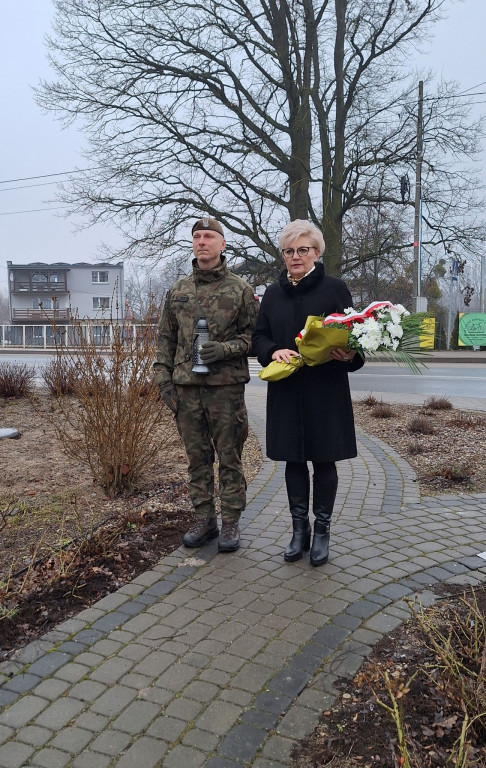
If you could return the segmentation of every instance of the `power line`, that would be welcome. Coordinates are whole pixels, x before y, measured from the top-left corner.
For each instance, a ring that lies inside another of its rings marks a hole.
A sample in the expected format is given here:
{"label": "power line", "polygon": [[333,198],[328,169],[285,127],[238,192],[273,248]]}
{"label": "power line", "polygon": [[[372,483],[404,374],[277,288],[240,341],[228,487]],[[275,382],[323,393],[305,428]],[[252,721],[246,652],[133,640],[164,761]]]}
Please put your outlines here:
{"label": "power line", "polygon": [[22,214],[36,212],[52,211],[61,210],[68,210],[68,207],[58,207],[56,208],[50,208],[32,209],[16,211],[6,212],[0,212],[0,216]]}
{"label": "power line", "polygon": [[34,176],[4,180],[0,180],[0,184],[9,183],[14,183],[22,181],[39,179],[57,176],[60,176],[72,174],[76,174],[88,171],[97,170],[97,168],[87,168],[83,169],[76,169],[69,171]]}
{"label": "power line", "polygon": [[25,185],[12,187],[2,188],[1,187],[0,192],[7,191],[17,190],[29,188],[33,188],[57,184],[60,182],[56,181],[52,181],[50,182],[44,182],[39,184]]}

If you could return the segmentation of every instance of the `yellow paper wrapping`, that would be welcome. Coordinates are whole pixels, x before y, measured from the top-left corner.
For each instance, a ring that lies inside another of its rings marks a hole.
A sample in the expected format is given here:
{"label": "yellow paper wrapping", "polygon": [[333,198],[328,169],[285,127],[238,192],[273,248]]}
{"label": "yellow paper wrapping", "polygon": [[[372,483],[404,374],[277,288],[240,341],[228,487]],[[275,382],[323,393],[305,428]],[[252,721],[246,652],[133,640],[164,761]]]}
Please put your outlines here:
{"label": "yellow paper wrapping", "polygon": [[347,347],[348,339],[348,330],[344,329],[322,326],[322,317],[314,316],[308,316],[302,336],[295,339],[300,355],[300,358],[291,358],[290,364],[273,361],[258,373],[261,380],[274,382],[288,377],[305,364],[312,366],[320,365],[331,360],[331,353],[334,349]]}
{"label": "yellow paper wrapping", "polygon": [[265,381],[277,381],[286,378],[299,368],[303,366],[304,362],[301,357],[291,357],[289,363],[273,361],[263,369],[258,374],[261,379]]}

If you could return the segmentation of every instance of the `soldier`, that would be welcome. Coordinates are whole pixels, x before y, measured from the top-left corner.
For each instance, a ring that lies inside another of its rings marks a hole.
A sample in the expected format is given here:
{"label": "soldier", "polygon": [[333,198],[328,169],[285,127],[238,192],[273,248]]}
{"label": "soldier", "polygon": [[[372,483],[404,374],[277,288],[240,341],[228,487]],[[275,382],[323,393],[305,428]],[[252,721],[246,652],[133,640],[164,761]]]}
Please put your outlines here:
{"label": "soldier", "polygon": [[[251,288],[245,281],[228,271],[224,255],[225,241],[222,226],[213,218],[202,218],[195,223],[192,230],[194,260],[192,274],[177,281],[168,292],[158,331],[158,352],[154,365],[155,379],[163,399],[175,415],[188,457],[189,491],[197,519],[196,523],[182,538],[187,547],[198,547],[219,535],[214,500],[214,470],[215,450],[218,456],[222,525],[218,546],[220,552],[236,551],[239,546],[239,519],[246,502],[246,485],[241,462],[242,448],[249,432],[244,396],[244,384],[249,381],[248,356],[259,305]],[[207,320],[211,340],[203,344],[200,351],[201,360],[211,371],[206,374],[192,372],[194,327],[202,316]]]}

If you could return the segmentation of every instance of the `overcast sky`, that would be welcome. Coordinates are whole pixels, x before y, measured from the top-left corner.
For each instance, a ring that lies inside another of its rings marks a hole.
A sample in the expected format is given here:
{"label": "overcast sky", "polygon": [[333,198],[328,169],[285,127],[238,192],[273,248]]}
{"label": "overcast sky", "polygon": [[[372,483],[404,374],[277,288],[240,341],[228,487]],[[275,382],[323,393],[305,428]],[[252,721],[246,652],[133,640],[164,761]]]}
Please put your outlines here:
{"label": "overcast sky", "polygon": [[[43,37],[49,31],[53,13],[50,0],[2,0],[2,23],[0,27],[0,101],[1,105],[0,132],[1,159],[0,170],[0,288],[5,290],[7,282],[6,262],[27,263],[32,261],[55,262],[95,261],[99,258],[98,247],[102,241],[115,245],[120,243],[116,231],[101,225],[84,232],[76,232],[76,222],[59,216],[54,204],[47,202],[55,193],[54,177],[23,180],[65,172],[85,165],[81,153],[83,138],[76,129],[62,130],[52,116],[42,114],[33,99],[32,89],[40,77],[50,77]],[[474,87],[486,80],[486,50],[484,42],[484,31],[486,24],[486,0],[451,0],[448,18],[436,25],[436,36],[424,61],[425,66],[433,68],[439,77],[458,80],[462,90]],[[486,113],[486,105],[478,105],[477,110]],[[481,102],[485,97],[477,96],[474,101]]]}

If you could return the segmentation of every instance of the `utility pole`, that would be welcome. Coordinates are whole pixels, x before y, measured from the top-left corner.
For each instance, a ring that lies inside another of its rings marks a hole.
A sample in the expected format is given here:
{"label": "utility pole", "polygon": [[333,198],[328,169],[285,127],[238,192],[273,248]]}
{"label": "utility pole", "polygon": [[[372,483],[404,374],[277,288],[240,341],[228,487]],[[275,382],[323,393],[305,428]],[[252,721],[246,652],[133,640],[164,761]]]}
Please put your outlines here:
{"label": "utility pole", "polygon": [[413,274],[412,307],[413,312],[423,312],[427,311],[427,298],[421,296],[421,262],[422,228],[422,199],[421,178],[423,155],[423,81],[419,81],[418,114],[417,121],[416,164],[415,205],[414,230],[414,241],[413,245],[414,251]]}

